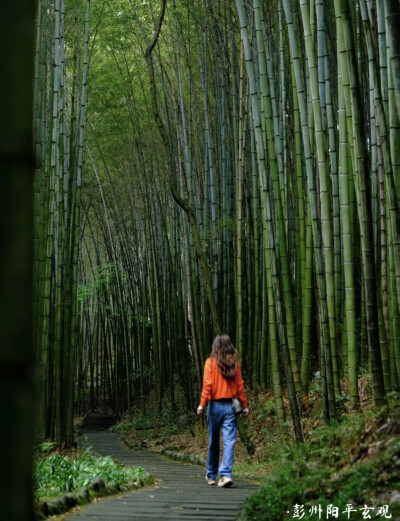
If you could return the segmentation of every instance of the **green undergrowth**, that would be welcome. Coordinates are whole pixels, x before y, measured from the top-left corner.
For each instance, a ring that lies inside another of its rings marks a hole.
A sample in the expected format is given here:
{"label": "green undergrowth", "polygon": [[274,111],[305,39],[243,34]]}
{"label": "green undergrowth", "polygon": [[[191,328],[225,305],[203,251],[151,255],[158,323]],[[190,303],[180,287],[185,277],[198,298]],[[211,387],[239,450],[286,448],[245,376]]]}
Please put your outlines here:
{"label": "green undergrowth", "polygon": [[159,435],[171,435],[182,431],[182,429],[186,429],[190,423],[189,415],[175,415],[171,414],[151,415],[139,415],[131,420],[126,420],[116,425],[112,426],[109,430],[111,432],[123,434],[133,430],[143,431],[143,437],[148,439],[156,437],[158,431]]}
{"label": "green undergrowth", "polygon": [[242,475],[246,476],[247,475],[256,477],[258,475],[259,480],[262,480],[264,475],[268,469],[269,465],[265,462],[253,462],[249,457],[248,461],[235,462],[233,468],[233,473],[236,475]]}
{"label": "green undergrowth", "polygon": [[42,501],[48,501],[64,493],[73,492],[83,487],[87,486],[96,478],[102,478],[105,482],[116,483],[123,485],[145,475],[144,469],[140,467],[126,467],[114,460],[111,456],[101,457],[97,457],[91,453],[91,446],[82,453],[76,452],[71,452],[71,454],[62,454],[55,452],[49,455],[43,455],[37,458],[35,462],[35,499]]}
{"label": "green undergrowth", "polygon": [[175,394],[175,400],[172,405],[168,392],[164,397],[161,408],[156,400],[150,399],[147,404],[145,413],[139,409],[133,410],[132,418],[124,417],[123,421],[113,426],[108,430],[111,432],[123,434],[133,430],[144,431],[142,436],[148,439],[162,435],[166,436],[178,433],[192,425],[196,420],[196,415],[194,411],[188,411],[182,390],[179,388]]}
{"label": "green undergrowth", "polygon": [[[338,507],[339,519],[368,519],[360,509],[367,505],[376,508],[368,515],[377,518],[378,507],[388,502],[390,495],[400,488],[400,430],[398,414],[374,414],[369,412],[359,416],[342,417],[340,424],[317,427],[306,442],[296,445],[284,444],[272,457],[270,462],[273,468],[260,491],[246,500],[241,519],[248,521],[278,521],[295,518],[312,519],[327,519],[327,505]],[[354,509],[349,516],[344,513],[347,504],[351,504]],[[311,509],[320,505],[322,510],[321,517]],[[304,507],[297,515],[294,508],[296,504]],[[394,519],[400,512],[392,512],[389,507]]]}

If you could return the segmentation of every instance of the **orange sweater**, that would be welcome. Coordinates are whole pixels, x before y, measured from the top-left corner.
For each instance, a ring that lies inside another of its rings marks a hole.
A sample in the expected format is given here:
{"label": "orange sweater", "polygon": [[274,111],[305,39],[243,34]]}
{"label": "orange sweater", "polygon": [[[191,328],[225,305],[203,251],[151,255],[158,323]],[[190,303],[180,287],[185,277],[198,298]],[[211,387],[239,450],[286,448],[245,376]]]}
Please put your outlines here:
{"label": "orange sweater", "polygon": [[208,358],[205,363],[203,385],[201,396],[200,406],[204,408],[209,400],[214,400],[226,398],[231,398],[237,395],[241,403],[243,409],[247,409],[247,405],[240,365],[238,365],[235,377],[228,381],[227,379],[223,377],[214,359]]}

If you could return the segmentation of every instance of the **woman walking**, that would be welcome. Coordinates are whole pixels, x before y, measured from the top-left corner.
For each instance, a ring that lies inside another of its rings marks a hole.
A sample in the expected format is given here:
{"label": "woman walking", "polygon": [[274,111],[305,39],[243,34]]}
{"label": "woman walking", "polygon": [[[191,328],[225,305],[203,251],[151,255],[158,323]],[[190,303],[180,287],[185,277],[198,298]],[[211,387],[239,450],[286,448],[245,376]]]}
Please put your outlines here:
{"label": "woman walking", "polygon": [[205,362],[203,385],[200,404],[197,410],[198,415],[202,414],[204,407],[209,403],[207,417],[208,421],[209,441],[206,478],[209,485],[215,485],[219,460],[219,439],[220,431],[222,427],[223,445],[223,456],[219,471],[220,478],[218,482],[218,487],[229,487],[233,485],[232,472],[234,453],[234,445],[236,440],[237,426],[236,416],[232,406],[232,398],[237,396],[241,403],[243,416],[247,417],[248,413],[247,402],[237,353],[228,335],[224,334],[215,336],[210,357]]}

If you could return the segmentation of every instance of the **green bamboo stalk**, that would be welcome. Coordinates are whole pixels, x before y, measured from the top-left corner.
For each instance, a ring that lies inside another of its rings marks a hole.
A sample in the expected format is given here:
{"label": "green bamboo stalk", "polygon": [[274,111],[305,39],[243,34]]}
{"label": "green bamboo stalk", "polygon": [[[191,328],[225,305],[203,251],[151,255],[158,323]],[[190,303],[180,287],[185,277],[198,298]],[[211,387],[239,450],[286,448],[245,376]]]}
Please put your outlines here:
{"label": "green bamboo stalk", "polygon": [[[371,96],[376,107],[377,114],[378,118],[375,130],[376,135],[374,139],[380,138],[384,167],[387,172],[389,181],[393,181],[391,159],[387,143],[387,133],[384,108],[381,96],[378,89],[379,82],[374,48],[368,15],[367,6],[364,0],[360,0],[360,7],[364,33],[366,38],[370,70],[370,81],[373,86]],[[378,316],[379,332],[384,384],[386,392],[390,391],[391,384],[390,384],[389,351],[382,307],[382,289],[380,281],[377,284]],[[398,247],[399,243],[399,215],[395,207],[391,206],[391,224],[393,228],[394,248],[395,255],[400,260]],[[380,260],[381,247],[377,256]],[[394,204],[393,195],[389,201]],[[400,267],[398,260],[395,268]],[[384,249],[382,254],[386,255]],[[392,192],[394,187],[392,183]],[[385,236],[382,241],[385,242]]]}
{"label": "green bamboo stalk", "polygon": [[[343,41],[339,41],[343,82],[345,92],[346,110],[349,128],[348,132],[354,135],[355,143],[354,166],[356,194],[357,198],[361,239],[362,262],[365,287],[365,294],[368,340],[373,382],[374,403],[377,408],[385,403],[381,356],[378,347],[378,327],[377,306],[375,284],[375,263],[373,253],[373,245],[371,221],[371,206],[369,188],[367,180],[368,164],[368,156],[363,133],[365,128],[360,105],[358,73],[354,55],[355,49],[350,14],[343,0],[335,0],[335,9],[337,24],[341,23],[343,30]],[[347,103],[350,97],[351,104]]]}
{"label": "green bamboo stalk", "polygon": [[323,258],[321,244],[321,232],[319,228],[318,215],[318,208],[316,191],[310,144],[309,126],[307,120],[307,112],[305,94],[297,46],[296,37],[294,31],[292,12],[289,3],[285,0],[284,3],[285,15],[288,28],[290,48],[295,75],[299,105],[303,144],[305,152],[305,158],[307,178],[307,187],[311,213],[316,272],[319,304],[319,316],[321,331],[321,363],[326,364],[321,372],[326,378],[326,390],[327,394],[325,397],[329,406],[329,414],[325,420],[336,417],[333,381],[333,377],[330,353],[329,340],[331,337],[328,324],[328,312],[326,298],[326,290]]}
{"label": "green bamboo stalk", "polygon": [[325,136],[318,84],[318,73],[313,42],[311,36],[308,6],[305,0],[301,0],[300,3],[310,77],[310,86],[315,127],[315,138],[317,154],[317,160],[320,183],[320,192],[322,227],[322,236],[326,283],[326,291],[332,361],[332,365],[335,394],[340,396],[340,388],[338,359],[336,335],[336,317],[335,294],[334,266],[333,247],[333,231],[331,205],[330,198],[330,183],[327,159],[326,157]]}
{"label": "green bamboo stalk", "polygon": [[243,47],[241,47],[239,95],[238,137],[237,148],[238,146],[238,162],[236,166],[236,192],[237,196],[236,207],[236,315],[237,319],[236,326],[236,343],[239,354],[243,360],[244,357],[243,326],[243,285],[242,246],[243,192],[243,182],[244,176],[243,172],[244,166],[244,136],[245,132],[244,119],[243,80],[243,69],[244,65],[243,51]]}
{"label": "green bamboo stalk", "polygon": [[150,82],[152,101],[152,109],[163,144],[169,160],[168,174],[170,190],[172,195],[175,200],[187,214],[198,258],[207,300],[212,315],[214,331],[216,333],[220,332],[220,323],[218,313],[213,295],[213,286],[208,266],[206,262],[196,221],[194,210],[187,200],[180,196],[175,184],[172,174],[172,166],[173,162],[169,145],[169,141],[159,112],[156,91],[153,62],[152,57],[152,52],[157,42],[160,32],[165,12],[166,0],[162,0],[160,11],[155,30],[152,40],[146,49],[145,56],[148,67]]}
{"label": "green bamboo stalk", "polygon": [[312,312],[313,308],[312,303],[312,298],[313,284],[312,286],[313,270],[312,226],[311,217],[311,209],[308,207],[306,216],[305,233],[306,237],[305,246],[305,256],[304,260],[305,266],[305,270],[303,282],[303,290],[302,301],[303,305],[302,322],[302,337],[303,341],[302,348],[301,371],[303,385],[307,390],[310,378],[311,354],[311,339],[312,317]]}
{"label": "green bamboo stalk", "polygon": [[[261,123],[261,111],[257,101],[257,91],[255,87],[255,78],[253,66],[251,62],[250,48],[244,15],[243,0],[237,0],[236,2],[239,18],[247,72],[250,85],[251,104],[253,113],[255,138],[259,168],[261,198],[263,219],[266,261],[266,265],[271,264],[273,276],[273,280],[277,281],[276,259],[273,250],[274,241],[272,229],[272,222],[271,207],[266,188],[266,170]],[[290,403],[296,439],[299,442],[303,440],[300,423],[300,418],[295,393],[295,389],[292,370],[292,363],[285,334],[282,317],[278,317],[278,322],[280,330],[279,333],[282,341],[284,365]],[[279,290],[278,285],[274,283],[274,287],[275,299],[279,294]]]}
{"label": "green bamboo stalk", "polygon": [[[342,76],[340,63],[339,59],[338,76],[338,115],[339,137],[339,172],[340,206],[343,252],[344,286],[344,296],[345,300],[344,304],[346,341],[346,364],[345,368],[348,374],[349,380],[349,392],[354,409],[359,409],[358,374],[357,353],[356,312],[356,303],[354,261],[354,252],[352,242],[352,233],[350,213],[349,179],[348,172],[348,148],[346,124],[346,112],[342,84]],[[338,26],[337,38],[341,40],[342,36],[341,26]]]}
{"label": "green bamboo stalk", "polygon": [[[269,96],[275,97],[271,89],[273,84],[272,80],[268,83],[265,55],[264,39],[262,33],[261,12],[259,0],[254,0],[255,21],[258,52],[258,62],[260,73],[261,101],[261,110],[255,103],[255,87],[251,85],[252,93],[252,100],[253,118],[261,118],[261,112],[265,118],[268,152],[277,221],[280,241],[278,240],[280,261],[282,268],[283,294],[284,298],[287,334],[287,338],[295,387],[301,398],[303,408],[308,409],[308,397],[303,389],[297,359],[292,295],[285,226],[281,197],[277,164],[275,150],[275,141],[273,136],[277,134],[273,131],[272,114],[272,109]],[[265,153],[262,132],[260,136],[256,137],[258,158],[265,166]],[[248,71],[250,86],[253,81],[250,76],[253,72],[248,59],[246,59],[246,67]],[[242,35],[247,28],[242,24],[241,28]],[[259,130],[255,121],[255,133]],[[270,67],[269,76],[272,79],[272,71]],[[256,115],[256,109],[259,114]]]}
{"label": "green bamboo stalk", "polygon": [[397,116],[400,120],[400,44],[397,33],[400,22],[400,7],[396,0],[384,0],[385,10],[386,29],[387,43],[389,51],[389,55],[388,64],[391,70],[393,80],[394,94],[397,111]]}

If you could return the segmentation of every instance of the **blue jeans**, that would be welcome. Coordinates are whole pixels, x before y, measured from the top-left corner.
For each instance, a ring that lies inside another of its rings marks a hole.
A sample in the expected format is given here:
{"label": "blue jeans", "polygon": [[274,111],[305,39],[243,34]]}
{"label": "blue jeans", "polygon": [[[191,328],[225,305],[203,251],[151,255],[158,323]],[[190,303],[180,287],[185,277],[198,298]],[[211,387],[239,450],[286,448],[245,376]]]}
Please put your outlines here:
{"label": "blue jeans", "polygon": [[235,413],[233,411],[231,400],[225,401],[210,401],[208,405],[208,410],[207,417],[208,421],[209,439],[207,466],[207,477],[210,479],[215,479],[218,471],[219,455],[219,435],[222,426],[223,446],[223,456],[219,472],[220,476],[226,476],[232,479],[232,471],[234,455],[234,445],[236,440],[237,424]]}

